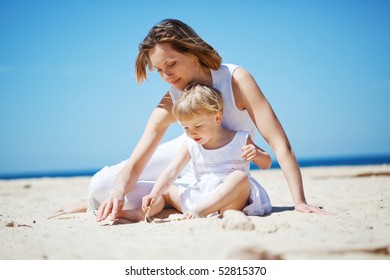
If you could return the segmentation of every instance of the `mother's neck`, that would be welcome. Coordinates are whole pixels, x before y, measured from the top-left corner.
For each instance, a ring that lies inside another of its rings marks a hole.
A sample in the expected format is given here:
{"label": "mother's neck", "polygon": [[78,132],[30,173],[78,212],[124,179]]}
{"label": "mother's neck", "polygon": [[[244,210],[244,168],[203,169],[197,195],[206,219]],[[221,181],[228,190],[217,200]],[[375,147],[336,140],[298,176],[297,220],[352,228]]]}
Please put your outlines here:
{"label": "mother's neck", "polygon": [[212,86],[212,77],[210,68],[203,66],[198,76],[196,77],[195,77],[194,81],[200,83],[205,84],[211,86]]}

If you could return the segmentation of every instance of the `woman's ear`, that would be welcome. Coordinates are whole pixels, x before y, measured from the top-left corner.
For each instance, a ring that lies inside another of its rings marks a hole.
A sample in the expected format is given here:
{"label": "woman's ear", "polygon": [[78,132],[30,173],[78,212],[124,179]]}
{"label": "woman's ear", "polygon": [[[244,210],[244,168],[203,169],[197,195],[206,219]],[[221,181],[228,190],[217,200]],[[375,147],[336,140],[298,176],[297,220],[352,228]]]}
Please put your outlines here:
{"label": "woman's ear", "polygon": [[198,74],[200,73],[200,65],[199,60],[198,58],[194,56],[193,59],[194,61],[195,73]]}

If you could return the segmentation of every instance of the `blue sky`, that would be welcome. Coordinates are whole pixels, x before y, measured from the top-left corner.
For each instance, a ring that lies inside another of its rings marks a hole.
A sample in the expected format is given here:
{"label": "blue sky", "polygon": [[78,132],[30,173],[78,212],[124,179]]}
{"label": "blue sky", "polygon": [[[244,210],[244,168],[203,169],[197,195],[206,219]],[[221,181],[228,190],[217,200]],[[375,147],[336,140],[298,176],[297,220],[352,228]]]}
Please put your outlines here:
{"label": "blue sky", "polygon": [[[165,18],[177,18],[191,25],[201,36],[218,50],[224,62],[241,65],[252,73],[284,126],[298,158],[362,155],[390,154],[390,1],[208,1],[75,1],[8,1],[0,0],[0,174],[93,169],[118,162],[128,157],[141,135],[150,113],[169,86],[159,78],[157,73],[151,73],[145,84],[137,85],[134,76],[134,63],[139,43],[155,23]],[[176,125],[170,129],[165,138],[170,139],[182,132]],[[266,150],[272,152],[265,142],[258,137],[258,143]]]}

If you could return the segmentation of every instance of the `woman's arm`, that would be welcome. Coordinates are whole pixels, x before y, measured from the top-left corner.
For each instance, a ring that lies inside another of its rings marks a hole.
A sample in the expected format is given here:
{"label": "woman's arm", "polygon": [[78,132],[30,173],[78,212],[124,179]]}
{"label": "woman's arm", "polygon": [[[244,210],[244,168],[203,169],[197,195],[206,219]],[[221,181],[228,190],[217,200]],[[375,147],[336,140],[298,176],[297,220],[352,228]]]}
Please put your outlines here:
{"label": "woman's arm", "polygon": [[111,218],[114,219],[119,211],[123,208],[124,202],[124,195],[130,191],[135,185],[140,175],[156,149],[167,129],[171,123],[176,122],[171,112],[172,106],[172,101],[169,93],[166,93],[160,102],[153,111],[146,126],[143,134],[127,162],[120,172],[115,180],[113,188],[108,198],[100,205],[97,215],[97,221],[101,221],[107,218],[111,213]]}
{"label": "woman's arm", "polygon": [[237,107],[241,109],[246,109],[262,135],[274,152],[284,174],[290,190],[296,210],[303,212],[322,212],[319,208],[307,204],[304,192],[301,173],[293,150],[283,128],[269,103],[263,94],[253,77],[244,68],[237,68],[233,75],[232,83],[234,95]]}

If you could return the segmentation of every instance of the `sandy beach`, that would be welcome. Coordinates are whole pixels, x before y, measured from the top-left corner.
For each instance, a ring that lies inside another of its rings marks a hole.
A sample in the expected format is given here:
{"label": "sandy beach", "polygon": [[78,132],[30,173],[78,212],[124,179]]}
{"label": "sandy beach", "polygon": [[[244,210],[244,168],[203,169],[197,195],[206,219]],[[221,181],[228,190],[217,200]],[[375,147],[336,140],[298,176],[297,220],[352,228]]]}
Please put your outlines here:
{"label": "sandy beach", "polygon": [[123,223],[119,221],[112,226],[105,223],[96,223],[93,213],[75,213],[47,219],[58,206],[87,196],[88,177],[24,179],[16,180],[0,180],[0,260],[77,260],[81,259],[96,260],[106,259],[117,260],[172,260],[278,259],[353,260],[390,260],[390,166],[386,165],[370,166],[302,168],[306,196],[309,202],[335,214],[330,216],[313,214],[304,214],[293,211],[290,193],[281,170],[253,171],[253,175],[268,190],[273,206],[273,213],[264,217],[246,217],[232,211],[224,217],[213,217],[193,220],[177,221],[174,214],[165,219],[156,219],[151,223]]}

